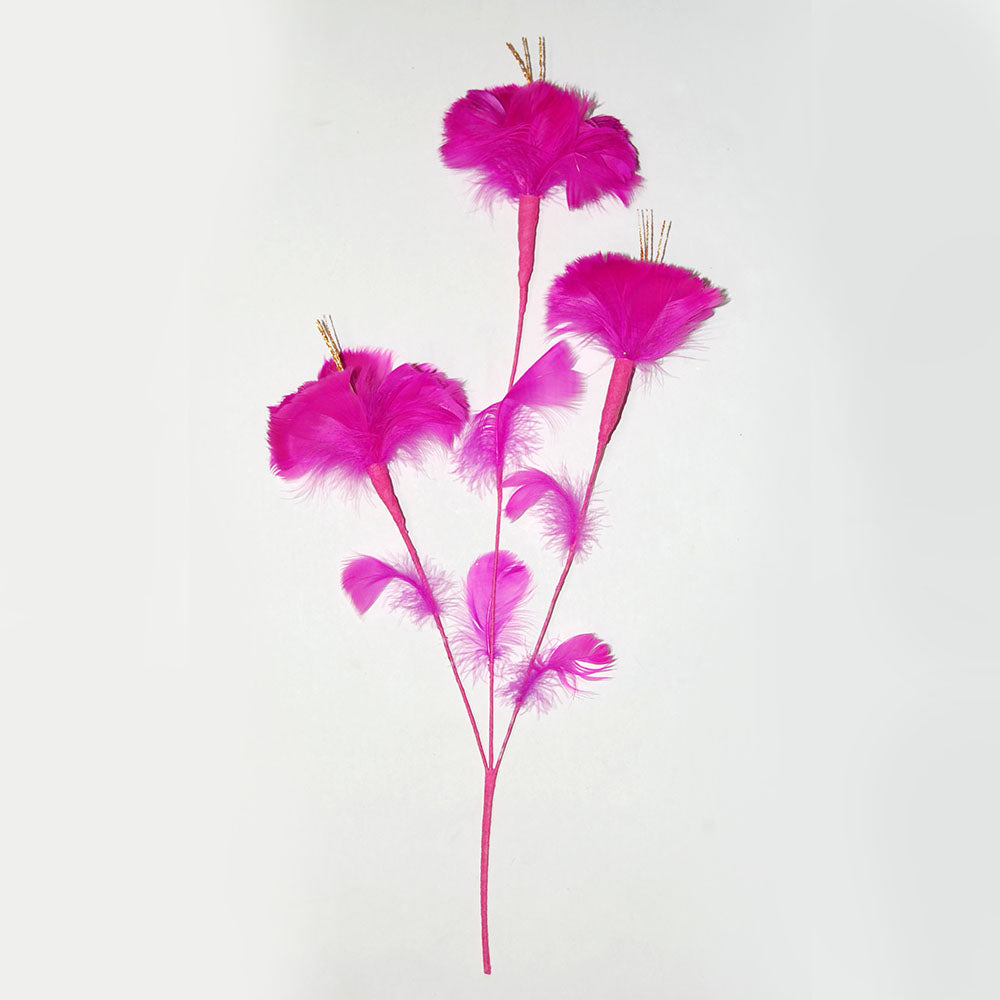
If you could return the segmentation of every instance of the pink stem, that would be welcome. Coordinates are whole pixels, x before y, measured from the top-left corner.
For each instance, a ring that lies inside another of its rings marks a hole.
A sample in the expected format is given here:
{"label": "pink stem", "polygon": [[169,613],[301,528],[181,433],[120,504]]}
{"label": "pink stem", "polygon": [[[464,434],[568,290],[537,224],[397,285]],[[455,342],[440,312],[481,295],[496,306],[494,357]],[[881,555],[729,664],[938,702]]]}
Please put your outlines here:
{"label": "pink stem", "polygon": [[495,685],[496,635],[496,597],[502,516],[503,489],[502,484],[502,462],[498,460],[496,489],[497,493],[497,503],[491,589],[488,620],[489,664],[489,710],[488,757],[489,766],[493,765],[495,701],[494,695]]}
{"label": "pink stem", "polygon": [[516,378],[519,354],[528,294],[528,289],[534,265],[535,246],[540,206],[540,197],[535,195],[521,195],[518,202],[518,248],[519,260],[518,273],[519,301],[518,322],[513,360],[508,389],[512,387]]}
{"label": "pink stem", "polygon": [[[494,763],[496,630],[496,598],[502,518],[503,492],[503,479],[502,456],[497,455],[496,488],[497,501],[490,600],[488,622],[489,660],[489,694],[488,761],[485,771],[481,855],[481,913],[483,960],[484,974],[491,974],[489,949],[487,898],[489,851],[492,806],[497,773]],[[508,393],[516,380],[519,356],[530,281],[533,270],[540,201],[540,196],[522,195],[518,203],[518,276],[519,300],[517,328]]]}
{"label": "pink stem", "polygon": [[481,922],[483,965],[484,974],[491,974],[488,926],[488,889],[489,855],[493,799],[497,777],[497,768],[491,767],[485,770],[481,846],[480,895],[481,903]]}
{"label": "pink stem", "polygon": [[[610,439],[619,422],[630,391],[635,369],[634,362],[624,358],[616,358],[611,376],[601,417],[595,458],[581,510],[581,522],[585,519],[596,483],[598,472]],[[539,635],[528,664],[529,671],[536,659],[546,634],[558,600],[574,560],[577,551],[575,546],[570,549],[550,603]],[[518,704],[514,710],[496,761],[498,769],[520,709]]]}
{"label": "pink stem", "polygon": [[[403,513],[395,493],[388,469],[385,464],[374,464],[368,467],[368,475],[377,493],[392,517],[402,537],[421,582],[427,592],[431,593],[430,585],[416,549],[409,534]],[[433,616],[471,724],[481,758],[485,767],[487,762],[477,724],[453,655],[439,612],[434,609]]]}

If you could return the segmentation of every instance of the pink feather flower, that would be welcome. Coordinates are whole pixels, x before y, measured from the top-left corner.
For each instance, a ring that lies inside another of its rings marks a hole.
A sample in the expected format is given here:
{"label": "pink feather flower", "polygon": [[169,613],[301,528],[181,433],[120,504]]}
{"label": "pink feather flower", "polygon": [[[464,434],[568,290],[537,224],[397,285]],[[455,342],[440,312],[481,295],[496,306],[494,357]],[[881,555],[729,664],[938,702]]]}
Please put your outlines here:
{"label": "pink feather flower", "polygon": [[536,656],[534,660],[523,665],[514,678],[503,688],[503,694],[518,710],[524,707],[534,707],[539,711],[546,711],[554,705],[561,692],[576,694],[582,692],[581,681],[595,681],[607,678],[614,661],[609,646],[593,634],[580,634],[559,644],[547,654]]}
{"label": "pink feather flower", "polygon": [[417,461],[435,444],[449,449],[468,420],[469,407],[462,385],[428,365],[404,364],[394,368],[390,352],[358,348],[338,355],[343,367],[338,367],[337,358],[327,359],[315,381],[307,382],[270,409],[268,436],[272,470],[284,479],[297,480],[309,487],[326,480],[353,483],[367,479],[371,467],[399,459]]}
{"label": "pink feather flower", "polygon": [[516,200],[522,196],[542,197],[563,188],[570,210],[598,202],[606,196],[618,197],[626,206],[641,181],[638,171],[638,155],[627,130],[615,117],[593,114],[598,102],[593,97],[540,79],[520,85],[513,84],[470,91],[450,107],[444,118],[441,158],[448,167],[473,171],[480,197],[487,203],[506,198]]}
{"label": "pink feather flower", "polygon": [[599,253],[575,260],[553,283],[547,299],[547,322],[551,336],[571,335],[581,343],[595,345],[617,359],[626,359],[639,368],[650,368],[687,342],[692,332],[727,301],[726,293],[692,270],[654,260],[640,260],[618,253]]}

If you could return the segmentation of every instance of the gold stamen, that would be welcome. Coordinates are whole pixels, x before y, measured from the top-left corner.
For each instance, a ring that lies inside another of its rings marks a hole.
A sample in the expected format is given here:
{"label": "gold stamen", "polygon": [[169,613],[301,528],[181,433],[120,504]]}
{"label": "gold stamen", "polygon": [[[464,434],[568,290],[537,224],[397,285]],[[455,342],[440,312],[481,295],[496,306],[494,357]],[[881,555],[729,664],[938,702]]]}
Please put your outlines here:
{"label": "gold stamen", "polygon": [[332,356],[338,370],[344,370],[344,366],[342,358],[342,351],[331,317],[325,316],[316,320],[317,327]]}
{"label": "gold stamen", "polygon": [[654,214],[652,210],[638,210],[639,224],[640,260],[663,263],[672,226],[672,222],[663,221],[660,231],[655,254],[653,252],[653,240],[655,232],[655,225]]}
{"label": "gold stamen", "polygon": [[512,44],[508,42],[507,46],[517,62],[527,82],[532,82],[529,72],[521,56]]}
{"label": "gold stamen", "polygon": [[546,63],[545,40],[543,36],[539,36],[539,80],[546,80]]}
{"label": "gold stamen", "polygon": [[669,226],[665,219],[662,225],[660,235],[656,256],[654,259],[658,262],[662,263],[666,248],[666,240],[669,236]]}
{"label": "gold stamen", "polygon": [[530,52],[527,40],[525,36],[522,36],[522,42],[527,69],[528,81],[533,82],[533,71]]}

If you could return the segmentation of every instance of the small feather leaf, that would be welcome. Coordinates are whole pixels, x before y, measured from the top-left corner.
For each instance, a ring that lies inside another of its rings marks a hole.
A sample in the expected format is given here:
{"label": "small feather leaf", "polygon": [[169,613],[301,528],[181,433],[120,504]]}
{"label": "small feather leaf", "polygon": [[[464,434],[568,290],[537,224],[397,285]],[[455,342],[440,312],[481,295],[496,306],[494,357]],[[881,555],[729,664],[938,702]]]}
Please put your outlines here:
{"label": "small feather leaf", "polygon": [[534,661],[523,664],[513,679],[504,688],[502,693],[516,707],[535,707],[539,712],[548,710],[556,703],[561,692],[581,693],[580,682],[606,679],[614,661],[609,646],[593,634],[581,634],[561,643],[544,656],[539,656]]}
{"label": "small feather leaf", "polygon": [[364,615],[387,589],[392,588],[389,594],[389,606],[393,609],[402,611],[418,622],[422,621],[440,611],[440,604],[431,587],[424,584],[414,571],[382,561],[374,557],[364,555],[355,558],[346,564],[342,573],[342,585],[358,612]]}
{"label": "small feather leaf", "polygon": [[497,564],[494,626],[490,629],[490,608],[493,589],[493,553],[489,552],[477,558],[470,568],[466,581],[464,609],[459,638],[463,654],[468,666],[475,671],[481,670],[491,662],[506,662],[522,642],[525,625],[524,605],[531,587],[531,574],[527,567],[511,552],[501,549]]}
{"label": "small feather leaf", "polygon": [[585,490],[562,477],[556,477],[535,469],[527,469],[515,473],[504,480],[504,486],[517,487],[507,502],[506,513],[511,520],[517,520],[529,509],[534,508],[542,527],[543,540],[548,545],[568,555],[571,551],[585,553],[593,542],[594,536],[593,517],[582,515]]}
{"label": "small feather leaf", "polygon": [[569,346],[562,340],[551,348],[522,375],[503,399],[482,410],[470,422],[463,437],[456,459],[457,472],[474,488],[494,487],[504,468],[523,465],[540,446],[539,415],[548,410],[573,406],[584,388],[582,376],[573,368],[574,356]]}

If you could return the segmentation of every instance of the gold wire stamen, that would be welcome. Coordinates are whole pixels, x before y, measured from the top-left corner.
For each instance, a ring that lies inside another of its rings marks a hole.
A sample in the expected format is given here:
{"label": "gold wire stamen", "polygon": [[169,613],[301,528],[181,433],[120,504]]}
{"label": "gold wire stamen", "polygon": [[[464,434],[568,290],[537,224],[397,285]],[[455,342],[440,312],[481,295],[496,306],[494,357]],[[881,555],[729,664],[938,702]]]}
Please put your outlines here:
{"label": "gold wire stamen", "polygon": [[672,219],[668,224],[665,220],[661,228],[659,243],[657,249],[656,261],[661,263],[664,261],[667,243],[672,225]]}
{"label": "gold wire stamen", "polygon": [[[534,82],[533,66],[529,47],[526,36],[522,36],[523,56],[511,42],[506,43],[507,47],[517,62],[527,83]],[[543,37],[539,36],[539,79],[544,80],[546,76],[545,41]]]}
{"label": "gold wire stamen", "polygon": [[331,317],[328,315],[316,320],[317,327],[333,358],[335,364],[338,370],[344,370],[344,366],[342,358],[342,349],[338,339],[336,333]]}
{"label": "gold wire stamen", "polygon": [[667,245],[672,225],[672,220],[669,224],[666,220],[662,223],[655,254],[653,252],[653,239],[655,230],[653,210],[639,210],[638,214],[639,228],[640,260],[660,263],[664,262]]}
{"label": "gold wire stamen", "polygon": [[527,82],[532,82],[532,80],[528,70],[521,56],[512,43],[507,42],[507,46],[517,62]]}

